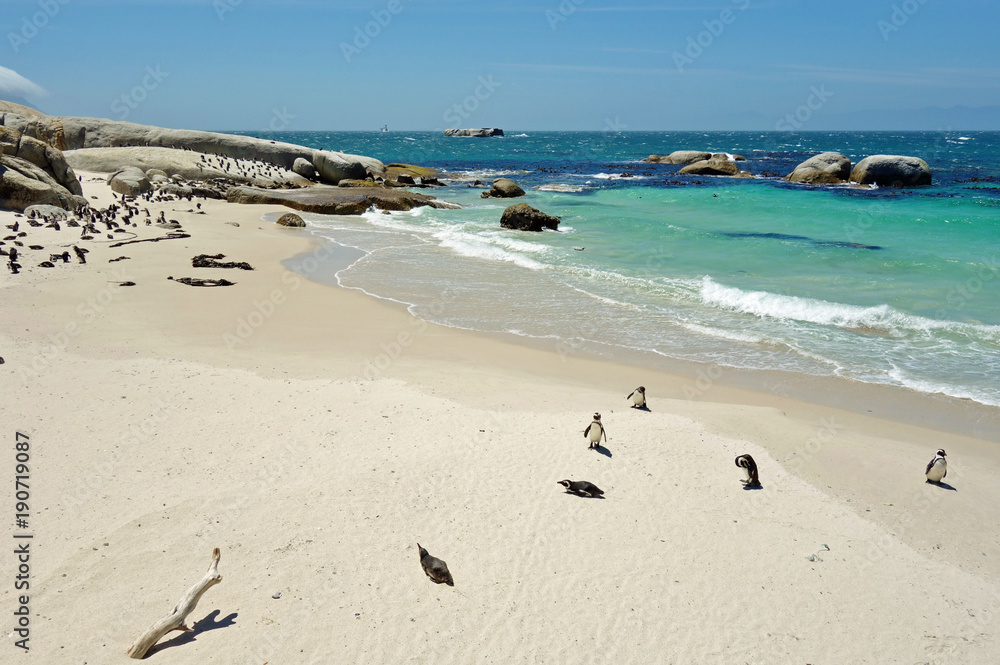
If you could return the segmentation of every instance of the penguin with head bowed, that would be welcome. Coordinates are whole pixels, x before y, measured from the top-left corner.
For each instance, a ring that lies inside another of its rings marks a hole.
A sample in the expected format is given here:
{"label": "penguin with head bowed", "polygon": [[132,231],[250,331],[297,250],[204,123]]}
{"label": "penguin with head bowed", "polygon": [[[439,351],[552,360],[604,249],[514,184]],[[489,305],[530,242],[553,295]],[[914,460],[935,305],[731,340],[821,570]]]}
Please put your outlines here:
{"label": "penguin with head bowed", "polygon": [[595,485],[587,481],[573,481],[568,479],[557,482],[566,489],[567,493],[572,493],[581,496],[585,496],[593,498],[602,498],[604,493],[602,490]]}
{"label": "penguin with head bowed", "polygon": [[453,579],[446,563],[438,558],[431,556],[418,542],[418,551],[421,565],[426,575],[434,582],[438,584],[446,584],[449,586],[454,586]]}
{"label": "penguin with head bowed", "polygon": [[744,471],[746,478],[743,482],[746,487],[760,487],[757,465],[751,455],[747,454],[743,454],[735,457],[735,462],[736,466],[742,468]]}
{"label": "penguin with head bowed", "polygon": [[939,483],[947,474],[947,467],[946,452],[942,449],[938,449],[934,458],[928,464],[925,472],[926,478],[926,482],[935,483]]}
{"label": "penguin with head bowed", "polygon": [[583,432],[584,437],[589,437],[589,449],[594,449],[600,447],[601,438],[604,437],[604,441],[607,442],[606,432],[601,421],[601,413],[595,413],[592,421]]}
{"label": "penguin with head bowed", "polygon": [[631,408],[642,409],[647,409],[646,405],[645,390],[644,386],[640,386],[631,393],[625,398],[633,401]]}

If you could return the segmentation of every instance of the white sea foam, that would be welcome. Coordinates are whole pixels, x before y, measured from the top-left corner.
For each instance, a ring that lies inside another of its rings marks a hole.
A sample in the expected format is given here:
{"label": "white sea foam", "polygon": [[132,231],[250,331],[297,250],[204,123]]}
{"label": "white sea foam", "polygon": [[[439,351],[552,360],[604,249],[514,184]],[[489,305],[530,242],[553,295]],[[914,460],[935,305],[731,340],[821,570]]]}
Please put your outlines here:
{"label": "white sea foam", "polygon": [[866,307],[832,302],[816,299],[784,295],[763,291],[748,291],[718,284],[706,275],[702,280],[701,298],[707,304],[728,310],[769,318],[833,326],[847,329],[874,330],[897,336],[934,331],[945,331],[961,334],[991,342],[1000,341],[1000,326],[952,321],[941,321],[905,313],[886,304]]}
{"label": "white sea foam", "polygon": [[607,180],[618,180],[622,179],[631,180],[640,180],[649,179],[650,176],[635,175],[629,176],[624,176],[620,173],[610,173],[600,172],[602,173],[590,174],[566,174],[571,177],[592,178]]}
{"label": "white sea foam", "polygon": [[582,185],[558,184],[548,184],[546,185],[536,186],[535,189],[539,191],[557,192],[564,193],[579,193],[585,191],[586,187]]}
{"label": "white sea foam", "polygon": [[992,406],[1000,406],[1000,401],[993,395],[963,386],[957,386],[941,381],[932,381],[913,378],[899,368],[894,365],[888,373],[889,377],[902,386],[921,392],[932,394],[941,394],[960,399],[969,399]]}
{"label": "white sea foam", "polygon": [[453,228],[445,229],[433,234],[440,242],[440,246],[449,249],[463,256],[488,260],[508,262],[532,270],[545,270],[546,265],[515,251],[511,251],[491,242],[482,236],[465,232]]}

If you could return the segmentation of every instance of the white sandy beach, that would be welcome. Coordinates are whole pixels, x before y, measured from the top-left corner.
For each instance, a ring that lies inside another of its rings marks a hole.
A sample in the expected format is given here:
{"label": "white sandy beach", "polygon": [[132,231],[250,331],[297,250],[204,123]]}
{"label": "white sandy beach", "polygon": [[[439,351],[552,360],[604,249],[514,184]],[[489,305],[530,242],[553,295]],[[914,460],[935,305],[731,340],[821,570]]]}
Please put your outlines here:
{"label": "white sandy beach", "polygon": [[[208,201],[197,216],[186,201],[150,205],[179,221],[192,237],[119,247],[90,243],[86,262],[1,275],[0,420],[10,443],[18,430],[31,436],[31,657],[43,663],[125,663],[128,646],[203,575],[214,546],[222,551],[222,583],[210,589],[190,617],[195,633],[173,633],[147,659],[154,663],[799,663],[996,664],[1000,623],[999,444],[719,385],[706,386],[694,401],[681,398],[687,379],[422,323],[397,306],[290,274],[280,261],[308,251],[320,262],[334,259],[306,233],[260,221],[281,208]],[[449,564],[456,587],[435,586],[419,568],[417,542]],[[595,410],[604,413],[610,456],[589,451],[581,433]],[[10,553],[0,559],[6,634],[11,634],[16,561]],[[939,446],[949,451],[948,489],[924,483],[923,468]],[[254,272],[190,268],[193,255],[219,253],[254,266]],[[733,458],[744,452],[758,460],[763,489],[744,491]],[[602,501],[574,497],[555,484],[563,478],[593,481],[607,493]],[[7,524],[14,518],[13,444],[2,468]],[[33,227],[29,239],[51,250],[77,236]],[[194,289],[166,277],[226,277],[236,286]],[[652,412],[631,410],[623,396],[645,384]],[[84,173],[85,194],[110,203],[110,188]],[[144,227],[139,237],[163,235],[162,229]]]}

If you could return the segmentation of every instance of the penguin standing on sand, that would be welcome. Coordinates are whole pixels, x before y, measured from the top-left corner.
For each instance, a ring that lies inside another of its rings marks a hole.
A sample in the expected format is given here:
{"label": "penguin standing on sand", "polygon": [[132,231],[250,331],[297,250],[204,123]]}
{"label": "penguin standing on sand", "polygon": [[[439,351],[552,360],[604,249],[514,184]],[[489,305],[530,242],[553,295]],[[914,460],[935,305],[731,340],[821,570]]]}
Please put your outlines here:
{"label": "penguin standing on sand", "polygon": [[429,554],[426,549],[422,548],[418,542],[418,551],[421,565],[426,575],[434,582],[438,584],[443,583],[454,587],[453,578],[445,562]]}
{"label": "penguin standing on sand", "polygon": [[564,487],[568,493],[572,493],[581,496],[587,496],[593,498],[600,498],[605,493],[595,485],[587,481],[574,481],[566,479],[557,482]]}
{"label": "penguin standing on sand", "polygon": [[750,487],[760,487],[757,465],[751,455],[747,454],[742,454],[735,458],[735,465],[745,470],[746,480],[743,481],[745,486]]}
{"label": "penguin standing on sand", "polygon": [[644,386],[640,386],[627,396],[626,399],[633,399],[633,404],[631,408],[644,409],[646,408],[645,390]]}
{"label": "penguin standing on sand", "polygon": [[605,443],[607,440],[606,433],[602,424],[600,413],[595,413],[592,421],[583,432],[584,437],[589,437],[589,449],[594,449],[600,447],[601,438],[603,434]]}
{"label": "penguin standing on sand", "polygon": [[935,483],[939,483],[947,474],[947,465],[946,454],[943,449],[938,449],[934,458],[927,465],[925,473],[927,479],[926,482]]}

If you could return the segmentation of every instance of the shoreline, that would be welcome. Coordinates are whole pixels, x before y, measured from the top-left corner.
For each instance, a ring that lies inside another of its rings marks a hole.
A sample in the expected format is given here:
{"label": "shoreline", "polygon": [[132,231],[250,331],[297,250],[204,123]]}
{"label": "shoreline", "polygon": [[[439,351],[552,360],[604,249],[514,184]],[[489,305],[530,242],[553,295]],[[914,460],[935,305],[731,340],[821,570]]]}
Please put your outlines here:
{"label": "shoreline", "polygon": [[[311,255],[316,249],[306,251],[282,263],[316,284],[358,292],[391,307],[397,307],[419,321],[449,329],[557,355],[564,360],[579,357],[593,361],[627,365],[637,374],[650,373],[666,376],[660,396],[672,399],[701,400],[710,390],[715,392],[713,401],[736,404],[768,405],[774,400],[782,400],[785,409],[797,410],[796,404],[809,405],[807,409],[828,408],[849,412],[859,417],[866,417],[1000,443],[1000,408],[968,399],[951,397],[942,393],[927,393],[906,387],[864,382],[844,377],[811,375],[779,370],[760,370],[682,360],[659,353],[594,342],[573,346],[545,337],[505,332],[475,330],[421,319],[409,310],[415,305],[371,293],[359,287],[350,287],[340,284],[338,273],[349,268],[368,252],[338,242],[335,238],[311,233],[316,243],[328,243],[344,249],[343,256],[356,257],[348,263],[325,264],[323,270],[301,270],[300,260]],[[608,351],[604,354],[592,347],[604,347]]]}
{"label": "shoreline", "polygon": [[[31,269],[4,291],[7,315],[0,323],[0,390],[17,398],[0,403],[2,421],[31,435],[37,496],[33,524],[40,536],[31,599],[38,656],[60,663],[72,646],[74,659],[109,663],[199,575],[212,548],[221,547],[223,583],[208,592],[191,621],[208,621],[195,640],[170,638],[157,657],[168,663],[354,660],[435,662],[605,660],[694,662],[711,653],[733,662],[886,662],[894,658],[914,663],[946,651],[965,664],[992,663],[1000,604],[1000,540],[986,528],[1000,505],[1000,448],[992,443],[714,383],[698,400],[685,400],[676,376],[600,359],[586,358],[423,322],[401,307],[347,288],[331,288],[285,268],[293,257],[313,257],[318,272],[344,259],[309,233],[259,221],[278,207],[205,201],[205,216],[173,211],[190,238],[127,246],[128,261],[109,263],[121,250],[94,245],[86,264]],[[455,590],[430,584],[417,564],[416,541],[448,562],[455,577]],[[923,465],[938,446],[949,449],[951,490],[923,483]],[[580,433],[594,409],[605,415],[608,456],[588,452]],[[566,496],[554,484],[561,478],[589,479],[607,492],[603,502]],[[761,469],[762,491],[744,491],[732,456],[751,452]],[[191,268],[191,256],[206,253],[252,264],[254,271]],[[197,289],[166,278],[192,275],[229,278],[235,286]],[[643,381],[652,412],[630,410],[624,396]],[[109,188],[85,177],[86,192],[109,202]],[[755,606],[754,622],[740,622],[747,606]],[[579,597],[591,599],[590,611],[579,613]],[[123,278],[137,286],[111,288]]]}

